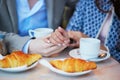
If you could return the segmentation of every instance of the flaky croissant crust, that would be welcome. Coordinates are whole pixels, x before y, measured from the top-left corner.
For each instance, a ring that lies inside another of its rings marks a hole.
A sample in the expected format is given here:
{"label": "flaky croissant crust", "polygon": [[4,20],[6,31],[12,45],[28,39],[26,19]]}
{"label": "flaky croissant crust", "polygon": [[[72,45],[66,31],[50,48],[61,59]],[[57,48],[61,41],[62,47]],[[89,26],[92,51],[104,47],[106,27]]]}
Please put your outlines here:
{"label": "flaky croissant crust", "polygon": [[42,57],[40,54],[26,54],[21,51],[15,51],[13,52],[9,55],[5,56],[1,61],[0,59],[0,67],[5,68],[10,68],[17,67],[21,66],[26,65],[28,66],[32,64],[38,60]]}
{"label": "flaky croissant crust", "polygon": [[96,69],[97,67],[96,63],[94,62],[89,61],[91,62],[89,62],[81,59],[71,58],[67,58],[64,60],[51,60],[50,63],[55,67],[58,69],[62,70],[66,72],[80,72],[88,70]]}

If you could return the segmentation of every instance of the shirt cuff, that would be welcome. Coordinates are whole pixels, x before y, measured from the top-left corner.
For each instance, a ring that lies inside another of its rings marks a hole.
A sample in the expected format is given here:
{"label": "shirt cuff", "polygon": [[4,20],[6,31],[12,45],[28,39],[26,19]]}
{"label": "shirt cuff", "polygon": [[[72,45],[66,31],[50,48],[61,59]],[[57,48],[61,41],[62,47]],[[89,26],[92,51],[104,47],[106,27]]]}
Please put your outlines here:
{"label": "shirt cuff", "polygon": [[23,52],[27,54],[28,52],[28,48],[31,41],[32,40],[30,40],[26,42],[22,50]]}

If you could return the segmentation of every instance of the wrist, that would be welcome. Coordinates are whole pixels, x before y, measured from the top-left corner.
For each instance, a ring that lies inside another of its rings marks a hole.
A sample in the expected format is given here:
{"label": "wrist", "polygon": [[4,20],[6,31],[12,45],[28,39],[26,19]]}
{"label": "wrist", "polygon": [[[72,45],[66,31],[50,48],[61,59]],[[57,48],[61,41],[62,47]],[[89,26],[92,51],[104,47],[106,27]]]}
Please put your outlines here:
{"label": "wrist", "polygon": [[28,49],[28,53],[32,53],[32,48],[34,41],[36,38],[37,37],[32,37],[29,42]]}

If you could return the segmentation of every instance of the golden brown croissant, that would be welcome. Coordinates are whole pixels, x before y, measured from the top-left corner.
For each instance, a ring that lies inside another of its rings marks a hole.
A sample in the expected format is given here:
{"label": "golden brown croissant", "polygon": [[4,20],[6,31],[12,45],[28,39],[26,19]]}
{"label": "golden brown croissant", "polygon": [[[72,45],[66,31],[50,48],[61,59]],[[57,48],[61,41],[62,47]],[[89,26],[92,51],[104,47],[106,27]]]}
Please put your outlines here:
{"label": "golden brown croissant", "polygon": [[32,64],[38,60],[42,57],[40,54],[25,54],[21,51],[16,51],[12,52],[10,55],[4,56],[6,57],[1,60],[0,61],[0,67],[5,68],[9,68],[21,66],[26,65],[28,66]]}
{"label": "golden brown croissant", "polygon": [[92,61],[89,62],[81,59],[71,58],[66,58],[66,59],[62,61],[63,60],[51,60],[50,63],[55,67],[58,69],[62,70],[66,72],[82,72],[83,71],[95,69],[97,66],[95,62],[90,62]]}

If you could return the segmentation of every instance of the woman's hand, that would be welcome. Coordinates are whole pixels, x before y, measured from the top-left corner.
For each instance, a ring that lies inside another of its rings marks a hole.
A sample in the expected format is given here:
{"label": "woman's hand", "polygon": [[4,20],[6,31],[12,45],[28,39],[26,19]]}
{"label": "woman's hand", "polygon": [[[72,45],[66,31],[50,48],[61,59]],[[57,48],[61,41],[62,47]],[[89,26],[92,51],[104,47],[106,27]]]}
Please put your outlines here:
{"label": "woman's hand", "polygon": [[57,29],[56,29],[54,33],[52,33],[50,37],[46,38],[46,40],[44,41],[52,43],[59,46],[63,46],[74,47],[79,47],[79,42],[80,38],[82,38],[89,37],[87,36],[81,32],[77,31],[66,31],[60,27]]}
{"label": "woman's hand", "polygon": [[44,56],[50,56],[54,54],[58,53],[65,49],[67,46],[62,46],[54,45],[53,43],[49,43],[45,42],[45,39],[47,38],[41,39],[42,38],[38,38],[31,40],[31,41],[29,45],[29,53],[38,53]]}
{"label": "woman's hand", "polygon": [[50,37],[48,37],[46,41],[54,44],[60,46],[65,46],[69,45],[70,40],[68,35],[67,30],[66,32],[63,28],[59,27],[60,28],[56,29],[54,33],[52,33]]}
{"label": "woman's hand", "polygon": [[68,35],[70,39],[70,42],[69,47],[79,47],[79,42],[80,38],[84,38],[89,37],[81,32],[77,31],[68,31]]}

